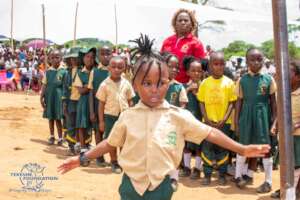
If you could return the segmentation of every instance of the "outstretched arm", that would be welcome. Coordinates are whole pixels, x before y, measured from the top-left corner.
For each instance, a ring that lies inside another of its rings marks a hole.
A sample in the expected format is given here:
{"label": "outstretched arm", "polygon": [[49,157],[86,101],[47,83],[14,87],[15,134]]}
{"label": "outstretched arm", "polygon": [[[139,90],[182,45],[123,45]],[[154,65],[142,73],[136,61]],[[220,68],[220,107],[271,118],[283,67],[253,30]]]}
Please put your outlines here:
{"label": "outstretched arm", "polygon": [[222,147],[235,152],[241,155],[248,157],[263,157],[266,155],[265,154],[269,153],[270,147],[269,145],[243,145],[239,143],[236,142],[224,134],[219,130],[214,128],[207,137],[206,140],[210,142],[218,145]]}
{"label": "outstretched arm", "polygon": [[[98,144],[97,145],[95,148],[90,150],[85,153],[85,156],[90,159],[94,159],[107,153],[115,149],[114,148],[114,147],[108,144],[107,141],[108,140],[104,140]],[[71,170],[80,166],[80,163],[79,156],[73,156],[75,157],[71,157],[64,161],[58,168],[58,172],[62,174],[64,174]]]}

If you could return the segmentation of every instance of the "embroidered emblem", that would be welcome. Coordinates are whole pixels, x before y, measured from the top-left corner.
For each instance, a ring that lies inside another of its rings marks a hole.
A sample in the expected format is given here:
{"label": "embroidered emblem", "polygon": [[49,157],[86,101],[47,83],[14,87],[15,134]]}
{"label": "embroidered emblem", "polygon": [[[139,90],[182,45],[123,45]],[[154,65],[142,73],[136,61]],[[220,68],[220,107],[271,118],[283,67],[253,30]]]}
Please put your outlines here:
{"label": "embroidered emblem", "polygon": [[172,92],[170,96],[170,104],[175,105],[176,103],[176,99],[177,101],[178,96],[176,92]]}
{"label": "embroidered emblem", "polygon": [[267,93],[267,86],[265,84],[261,84],[260,89],[262,95],[266,95]]}
{"label": "embroidered emblem", "polygon": [[177,138],[176,132],[174,131],[172,131],[168,133],[167,136],[167,144],[169,145],[176,146]]}

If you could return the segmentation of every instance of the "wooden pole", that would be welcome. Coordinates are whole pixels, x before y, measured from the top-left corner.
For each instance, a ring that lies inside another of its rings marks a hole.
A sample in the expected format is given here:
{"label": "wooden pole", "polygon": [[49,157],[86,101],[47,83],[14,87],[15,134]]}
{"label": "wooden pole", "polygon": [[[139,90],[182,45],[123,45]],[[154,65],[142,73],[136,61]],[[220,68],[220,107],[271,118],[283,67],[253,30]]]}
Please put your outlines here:
{"label": "wooden pole", "polygon": [[13,55],[14,53],[14,48],[13,33],[13,20],[14,12],[13,14],[14,8],[14,0],[11,0],[11,28],[10,33],[11,39],[10,43],[11,41],[11,47]]}
{"label": "wooden pole", "polygon": [[115,21],[115,41],[116,53],[118,53],[118,27],[117,12],[117,6],[115,2],[114,7]]}
{"label": "wooden pole", "polygon": [[77,25],[77,21],[78,9],[79,3],[77,2],[76,6],[75,15],[74,30],[73,45],[73,47],[76,46],[76,39]]}
{"label": "wooden pole", "polygon": [[45,46],[46,48],[46,35],[45,20],[45,7],[43,3],[42,6],[42,13],[43,21],[42,19],[43,23],[43,42],[44,50],[43,48],[44,52],[44,64],[46,68],[48,67],[48,63],[47,59],[48,61],[47,56],[47,52]]}
{"label": "wooden pole", "polygon": [[291,104],[291,95],[289,71],[288,43],[287,19],[286,10],[286,0],[272,0],[273,18],[273,25],[275,44],[275,57],[276,69],[278,80],[277,78],[278,93],[277,97],[278,121],[279,132],[280,166],[280,187],[281,199],[286,200],[295,200],[295,194],[294,183],[294,173],[294,161],[292,129]]}

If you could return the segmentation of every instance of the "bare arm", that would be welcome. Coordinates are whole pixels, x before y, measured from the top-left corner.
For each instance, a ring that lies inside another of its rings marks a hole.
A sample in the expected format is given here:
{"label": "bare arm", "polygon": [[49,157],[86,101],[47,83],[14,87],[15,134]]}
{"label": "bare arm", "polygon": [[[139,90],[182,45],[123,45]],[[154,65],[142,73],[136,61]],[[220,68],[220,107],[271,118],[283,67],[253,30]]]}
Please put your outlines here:
{"label": "bare arm", "polygon": [[202,102],[200,102],[200,108],[203,118],[204,116],[205,123],[211,126],[215,127],[216,125],[216,124],[209,120],[207,114],[204,103]]}
{"label": "bare arm", "polygon": [[129,99],[128,101],[129,107],[135,106],[134,105],[133,99]]}
{"label": "bare arm", "polygon": [[89,93],[89,104],[90,120],[93,122],[95,122],[96,119],[94,107],[94,94],[93,90],[90,90]]}
{"label": "bare arm", "polygon": [[269,152],[270,148],[270,146],[268,145],[243,145],[239,143],[236,142],[227,136],[217,129],[214,128],[207,137],[206,140],[210,142],[218,145],[222,147],[235,152],[241,155],[248,157],[262,157]]}
{"label": "bare arm", "polygon": [[235,107],[235,119],[234,121],[235,125],[235,129],[236,135],[239,135],[239,120],[240,112],[242,107],[243,101],[243,99],[239,98],[238,99],[236,102]]}
{"label": "bare arm", "polygon": [[[114,148],[114,147],[108,144],[107,141],[108,140],[104,140],[98,144],[97,145],[96,147],[90,150],[85,153],[85,156],[90,159],[94,159],[107,153],[113,150]],[[58,172],[62,174],[63,174],[75,168],[80,166],[80,163],[79,156],[73,156],[75,157],[71,157],[64,161],[58,168]]]}
{"label": "bare arm", "polygon": [[45,103],[45,99],[43,98],[45,98],[45,94],[46,86],[45,84],[42,84],[41,92],[40,99],[41,106],[45,109],[45,105],[46,107]]}
{"label": "bare arm", "polygon": [[232,112],[234,106],[234,102],[230,102],[227,109],[226,114],[224,116],[223,120],[218,123],[218,128],[222,128],[230,116]]}
{"label": "bare arm", "polygon": [[98,110],[99,122],[99,126],[100,132],[104,132],[105,128],[104,115],[105,102],[101,101],[99,101]]}
{"label": "bare arm", "polygon": [[182,108],[186,108],[187,102],[180,102],[180,107]]}
{"label": "bare arm", "polygon": [[85,86],[81,87],[76,87],[81,95],[85,95],[85,94],[89,93],[89,89]]}

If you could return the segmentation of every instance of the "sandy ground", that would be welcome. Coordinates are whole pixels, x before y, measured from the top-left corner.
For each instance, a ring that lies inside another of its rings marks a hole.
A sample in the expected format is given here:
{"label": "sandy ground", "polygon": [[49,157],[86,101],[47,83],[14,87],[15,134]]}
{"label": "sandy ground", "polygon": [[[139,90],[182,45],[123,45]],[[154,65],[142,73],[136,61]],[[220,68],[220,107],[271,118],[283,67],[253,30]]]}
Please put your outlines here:
{"label": "sandy ground", "polygon": [[[39,96],[35,95],[30,95],[6,93],[1,92],[0,95],[0,138],[2,151],[0,151],[0,166],[1,170],[0,177],[0,199],[21,199],[25,200],[38,199],[57,199],[112,200],[119,199],[118,189],[122,175],[116,175],[111,173],[109,168],[97,168],[93,162],[89,168],[78,168],[64,175],[59,175],[56,171],[57,166],[67,158],[67,147],[48,146],[46,142],[49,133],[47,120],[42,118],[42,110],[39,103]],[[187,178],[180,180],[179,188],[172,198],[175,200],[191,200],[195,199],[210,200],[222,200],[226,199],[235,200],[255,200],[253,199],[265,200],[270,199],[268,194],[259,195],[254,191],[264,179],[264,174],[255,174],[255,180],[253,185],[244,190],[239,190],[231,183],[227,186],[218,186],[214,178],[210,187],[205,187],[201,186],[199,181],[192,181]],[[58,180],[48,180],[43,182],[43,186],[44,192],[28,192],[21,191],[23,185],[18,177],[11,173],[20,172],[23,166],[28,163],[37,163],[45,168],[43,172],[43,176],[53,176],[58,178]],[[278,171],[273,171],[273,190],[277,189],[279,185],[279,175]]]}

